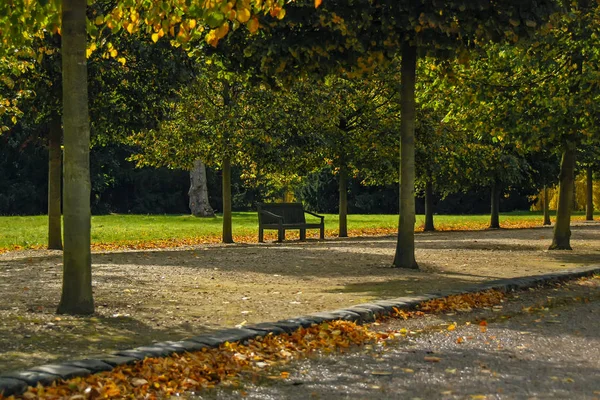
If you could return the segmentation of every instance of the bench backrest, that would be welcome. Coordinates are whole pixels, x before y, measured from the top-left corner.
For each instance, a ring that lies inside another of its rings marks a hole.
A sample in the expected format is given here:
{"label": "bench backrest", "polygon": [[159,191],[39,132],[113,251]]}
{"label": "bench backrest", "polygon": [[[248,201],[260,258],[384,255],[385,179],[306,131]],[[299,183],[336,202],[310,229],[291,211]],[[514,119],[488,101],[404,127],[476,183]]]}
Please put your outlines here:
{"label": "bench backrest", "polygon": [[267,211],[280,216],[284,217],[284,223],[305,223],[305,216],[302,203],[261,203],[257,206],[259,213],[259,223],[264,224],[270,224],[279,222],[276,218],[266,215],[260,213],[261,210]]}

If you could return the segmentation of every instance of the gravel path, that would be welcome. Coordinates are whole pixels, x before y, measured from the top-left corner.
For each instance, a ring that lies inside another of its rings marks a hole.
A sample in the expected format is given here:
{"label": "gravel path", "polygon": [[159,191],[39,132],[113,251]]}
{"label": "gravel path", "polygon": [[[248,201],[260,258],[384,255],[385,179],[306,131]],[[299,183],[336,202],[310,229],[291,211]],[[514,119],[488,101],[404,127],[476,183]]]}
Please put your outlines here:
{"label": "gravel path", "polygon": [[[298,362],[284,369],[290,373],[290,378],[284,381],[271,381],[265,379],[257,384],[246,384],[244,398],[253,399],[553,399],[600,399],[600,278],[566,284],[559,288],[538,290],[522,293],[508,299],[501,307],[475,312],[432,316],[406,321],[394,321],[378,327],[385,330],[405,328],[414,333],[388,345],[356,349],[345,355],[324,356]],[[195,398],[208,399],[240,398],[240,392],[221,389]]]}
{"label": "gravel path", "polygon": [[573,226],[572,251],[547,251],[552,235],[551,228],[422,233],[416,234],[416,254],[421,270],[390,269],[396,244],[396,237],[370,237],[339,240],[331,238],[324,241],[199,246],[186,248],[138,251],[99,252],[93,254],[93,287],[97,313],[90,317],[57,316],[55,312],[60,296],[62,269],[61,253],[56,251],[28,251],[0,254],[0,372],[131,348],[156,341],[177,340],[219,328],[282,319],[315,312],[350,306],[375,300],[450,289],[459,289],[490,280],[539,274],[600,263],[600,223],[592,222]]}

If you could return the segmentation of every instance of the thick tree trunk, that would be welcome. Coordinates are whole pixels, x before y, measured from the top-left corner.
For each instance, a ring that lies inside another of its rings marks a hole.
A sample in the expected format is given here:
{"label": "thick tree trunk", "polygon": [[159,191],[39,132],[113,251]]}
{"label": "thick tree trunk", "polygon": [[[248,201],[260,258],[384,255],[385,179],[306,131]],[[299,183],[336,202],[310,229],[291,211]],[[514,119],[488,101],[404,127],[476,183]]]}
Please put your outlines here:
{"label": "thick tree trunk", "polygon": [[348,175],[346,167],[341,167],[339,173],[339,237],[348,237],[347,228],[347,195],[348,179]]}
{"label": "thick tree trunk", "polygon": [[[572,210],[574,211],[578,211],[577,192],[575,181],[574,180],[573,189],[572,206]],[[575,177],[574,178],[575,180]]]}
{"label": "thick tree trunk", "polygon": [[588,167],[586,174],[586,221],[593,221],[594,208],[593,201],[593,172],[591,167]]}
{"label": "thick tree trunk", "polygon": [[425,222],[424,231],[428,232],[435,231],[433,215],[433,186],[432,181],[428,180],[425,186]]}
{"label": "thick tree trunk", "polygon": [[499,214],[499,209],[500,197],[501,191],[500,186],[495,180],[491,188],[491,212],[490,229],[500,229]]}
{"label": "thick tree trunk", "polygon": [[418,269],[418,265],[415,259],[414,230],[415,222],[415,163],[415,91],[417,48],[404,41],[402,48],[401,85],[401,149],[400,172],[400,195],[399,226],[396,250],[393,266],[397,267]]}
{"label": "thick tree trunk", "polygon": [[572,208],[575,164],[575,144],[568,142],[563,149],[559,179],[559,195],[556,219],[554,230],[553,241],[549,249],[552,250],[571,250],[570,241],[571,232],[570,229],[570,220]]}
{"label": "thick tree trunk", "polygon": [[62,231],[61,208],[62,160],[61,142],[62,134],[62,129],[60,116],[56,116],[50,121],[48,146],[49,152],[48,196],[48,249],[62,250]]}
{"label": "thick tree trunk", "polygon": [[215,217],[214,211],[210,205],[209,201],[207,184],[206,165],[200,160],[198,159],[194,161],[194,166],[190,173],[190,187],[188,192],[190,209],[193,215],[197,217]]}
{"label": "thick tree trunk", "polygon": [[544,186],[543,191],[543,200],[542,204],[543,208],[543,225],[551,225],[551,222],[549,212],[549,192],[547,186]]}
{"label": "thick tree trunk", "polygon": [[223,212],[223,216],[222,239],[223,243],[234,243],[232,232],[232,206],[231,183],[231,162],[229,158],[223,159],[222,172],[222,192]]}
{"label": "thick tree trunk", "polygon": [[91,232],[90,193],[91,189],[89,165],[90,130],[89,125],[86,54],[86,0],[62,0],[62,58],[63,92],[64,154],[64,235],[63,276],[62,294],[57,313],[76,314],[90,314],[94,312],[92,287],[90,236]]}

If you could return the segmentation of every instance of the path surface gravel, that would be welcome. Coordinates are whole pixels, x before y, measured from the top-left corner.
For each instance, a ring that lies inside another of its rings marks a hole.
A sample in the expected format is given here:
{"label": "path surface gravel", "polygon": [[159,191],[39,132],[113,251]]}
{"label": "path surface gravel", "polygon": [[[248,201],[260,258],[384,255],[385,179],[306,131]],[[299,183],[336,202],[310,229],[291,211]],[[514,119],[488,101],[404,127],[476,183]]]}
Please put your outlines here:
{"label": "path surface gravel", "polygon": [[33,251],[13,252],[0,255],[0,372],[95,355],[146,345],[156,341],[177,340],[224,327],[276,320],[378,300],[467,287],[483,282],[519,276],[537,275],[583,266],[600,264],[600,223],[596,221],[572,226],[572,251],[546,251],[552,236],[552,228],[422,233],[416,234],[416,254],[421,270],[390,269],[396,245],[396,237],[374,237],[339,239],[329,238],[323,241],[198,246],[186,248],[139,251],[98,252],[93,254],[93,287],[97,313],[90,317],[56,316],[55,311],[59,300],[62,275],[61,253],[56,251]]}
{"label": "path surface gravel", "polygon": [[342,355],[322,356],[297,362],[284,369],[290,373],[290,379],[273,381],[266,377],[255,384],[245,384],[242,392],[224,388],[202,394],[201,399],[222,399],[239,398],[242,393],[246,399],[600,399],[600,279],[577,280],[557,288],[539,289],[518,293],[510,297],[500,306],[492,309],[454,314],[434,315],[407,321],[395,320],[377,327],[382,330],[406,328],[408,335],[385,346],[366,346]]}

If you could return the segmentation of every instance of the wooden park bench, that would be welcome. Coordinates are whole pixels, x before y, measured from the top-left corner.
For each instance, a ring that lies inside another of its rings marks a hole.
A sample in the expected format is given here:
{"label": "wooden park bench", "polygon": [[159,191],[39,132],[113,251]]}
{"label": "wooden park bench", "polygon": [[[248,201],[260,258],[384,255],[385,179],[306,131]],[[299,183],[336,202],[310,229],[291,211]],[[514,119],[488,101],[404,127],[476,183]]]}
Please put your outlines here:
{"label": "wooden park bench", "polygon": [[[303,209],[302,203],[260,203],[258,206],[259,234],[258,239],[259,243],[264,241],[264,229],[278,230],[278,242],[285,240],[285,231],[298,229],[300,232],[300,241],[306,240],[306,229],[320,229],[320,239],[324,241],[324,217]],[[320,223],[306,223],[305,216],[305,212],[316,217],[320,218]]]}

